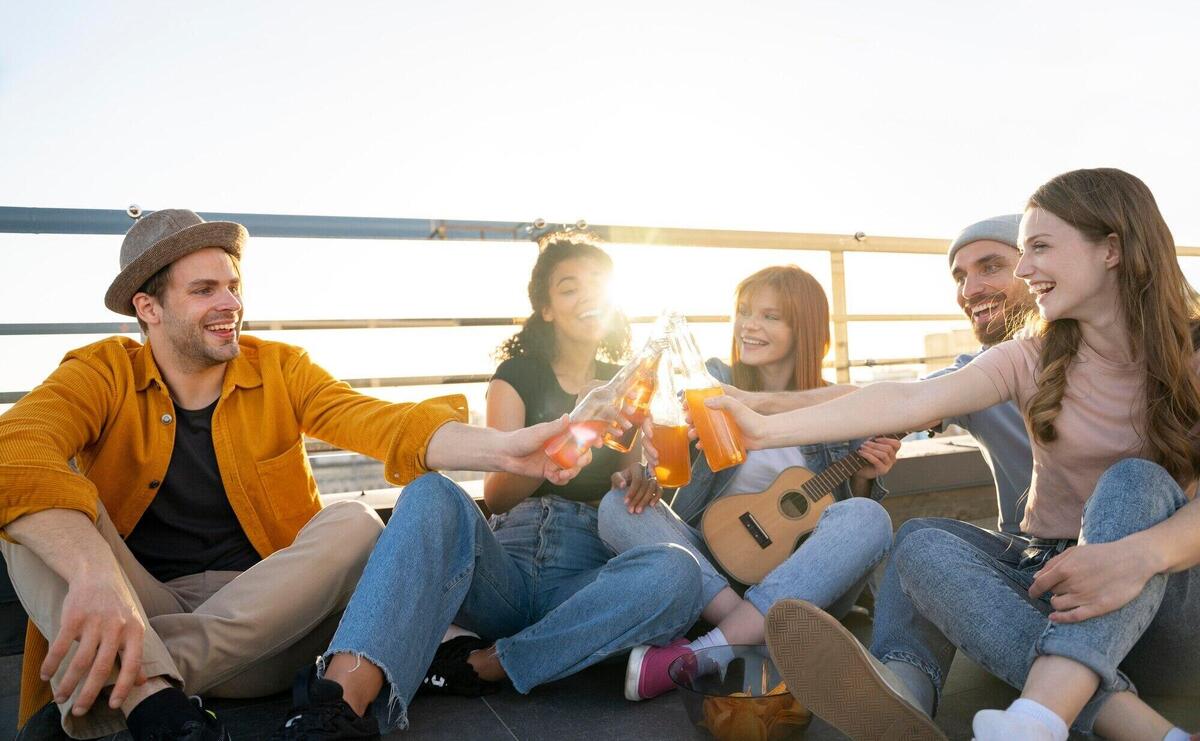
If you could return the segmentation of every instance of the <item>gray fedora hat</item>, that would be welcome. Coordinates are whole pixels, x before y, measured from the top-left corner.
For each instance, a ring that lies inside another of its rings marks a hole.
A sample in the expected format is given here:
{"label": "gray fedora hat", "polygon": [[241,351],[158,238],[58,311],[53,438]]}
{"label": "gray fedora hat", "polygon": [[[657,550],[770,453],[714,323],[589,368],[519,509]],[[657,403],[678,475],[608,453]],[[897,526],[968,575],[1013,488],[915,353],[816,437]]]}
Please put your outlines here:
{"label": "gray fedora hat", "polygon": [[232,222],[206,222],[193,211],[185,209],[165,209],[152,212],[140,218],[126,234],[122,244],[120,256],[120,272],[107,290],[104,301],[107,308],[119,314],[137,316],[131,299],[144,283],[164,267],[197,250],[210,247],[219,247],[235,258],[239,258],[249,234],[243,225]]}

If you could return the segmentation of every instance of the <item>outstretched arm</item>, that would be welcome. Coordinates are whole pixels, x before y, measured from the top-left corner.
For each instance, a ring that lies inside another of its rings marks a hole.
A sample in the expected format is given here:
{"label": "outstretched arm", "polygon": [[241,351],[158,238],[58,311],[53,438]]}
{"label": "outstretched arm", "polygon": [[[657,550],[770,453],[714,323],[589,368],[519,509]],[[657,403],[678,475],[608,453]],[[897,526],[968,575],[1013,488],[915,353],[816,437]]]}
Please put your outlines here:
{"label": "outstretched arm", "polygon": [[[489,386],[487,397],[487,428],[470,428],[470,434],[476,437],[475,441],[459,438],[447,438],[447,452],[460,456],[476,455],[485,458],[464,467],[487,472],[484,485],[485,501],[491,511],[500,513],[508,511],[532,494],[545,479],[557,484],[566,483],[591,461],[590,450],[585,452],[574,468],[560,469],[543,452],[544,443],[568,430],[565,416],[558,420],[525,428],[525,405],[518,393],[506,380],[492,380]],[[494,438],[500,451],[475,446]],[[426,460],[434,461],[432,443]],[[448,432],[466,434],[456,429]]]}
{"label": "outstretched arm", "polygon": [[983,370],[968,365],[958,372],[929,380],[910,382],[881,382],[869,385],[858,391],[816,406],[768,416],[758,414],[729,396],[711,397],[704,402],[711,408],[728,410],[742,431],[746,447],[750,449],[777,448],[835,440],[862,438],[882,433],[921,428],[929,420],[964,414],[991,406],[1005,399]]}
{"label": "outstretched arm", "polygon": [[823,387],[798,391],[760,392],[745,391],[728,384],[722,384],[725,393],[741,401],[757,413],[766,415],[775,414],[818,405],[860,390],[858,386],[851,384],[828,385]]}

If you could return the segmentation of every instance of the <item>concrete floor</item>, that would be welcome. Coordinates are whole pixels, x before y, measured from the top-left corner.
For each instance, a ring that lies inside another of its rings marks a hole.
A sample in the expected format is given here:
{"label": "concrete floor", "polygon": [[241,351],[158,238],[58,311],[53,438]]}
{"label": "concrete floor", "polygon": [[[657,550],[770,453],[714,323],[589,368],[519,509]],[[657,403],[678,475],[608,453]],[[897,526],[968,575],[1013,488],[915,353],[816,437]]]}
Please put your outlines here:
{"label": "concrete floor", "polygon": [[[701,738],[690,726],[682,702],[675,693],[642,703],[628,703],[622,696],[624,661],[615,661],[595,666],[571,678],[541,687],[525,697],[510,689],[481,699],[417,697],[410,710],[410,729],[387,736],[398,741],[458,741],[464,739],[530,741],[558,741],[593,737],[605,741],[681,740]],[[951,739],[970,739],[970,723],[976,709],[1005,706],[1017,693],[959,654],[949,676],[938,723]],[[234,739],[264,739],[285,719],[289,704],[286,694],[268,698],[240,701],[216,701],[210,705],[226,723]],[[15,723],[18,657],[0,658],[0,739],[11,739]],[[1174,722],[1200,730],[1200,700],[1194,698],[1154,702]],[[803,736],[814,741],[831,741],[845,737],[816,719]],[[870,624],[865,617],[853,615],[846,622],[861,639],[869,638]]]}

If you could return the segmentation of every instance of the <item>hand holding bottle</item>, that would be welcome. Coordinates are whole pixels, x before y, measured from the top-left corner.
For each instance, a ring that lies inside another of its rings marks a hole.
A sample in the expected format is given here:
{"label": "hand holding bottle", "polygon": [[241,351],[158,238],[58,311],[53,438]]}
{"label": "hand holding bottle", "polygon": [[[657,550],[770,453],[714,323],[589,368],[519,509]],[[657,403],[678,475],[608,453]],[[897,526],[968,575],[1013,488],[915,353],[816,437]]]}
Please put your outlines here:
{"label": "hand holding bottle", "polygon": [[[769,447],[766,438],[767,418],[751,409],[740,401],[730,396],[722,394],[700,399],[697,406],[702,408],[701,415],[710,415],[718,412],[729,417],[740,433],[741,441],[745,450],[757,450]],[[687,409],[688,439],[697,441],[697,448],[705,450],[704,438],[700,435],[694,420],[693,408],[689,405]]]}
{"label": "hand holding bottle", "polygon": [[[695,341],[682,317],[676,317],[673,323],[673,330],[670,335],[672,356],[671,361],[683,373],[681,385],[684,390],[684,400],[691,412],[692,427],[700,442],[710,469],[715,472],[742,463],[745,459],[745,450],[742,443],[742,435],[735,418],[721,411],[719,407],[705,407],[705,399],[726,398],[719,382],[708,374]],[[663,446],[659,445],[659,453],[663,453]]]}

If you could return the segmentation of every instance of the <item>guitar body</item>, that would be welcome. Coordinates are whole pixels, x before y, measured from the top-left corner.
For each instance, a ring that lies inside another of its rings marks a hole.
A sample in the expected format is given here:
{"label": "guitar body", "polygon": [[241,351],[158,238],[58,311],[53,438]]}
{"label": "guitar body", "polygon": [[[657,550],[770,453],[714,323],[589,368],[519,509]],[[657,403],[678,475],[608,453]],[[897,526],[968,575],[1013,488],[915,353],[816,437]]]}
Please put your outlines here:
{"label": "guitar body", "polygon": [[744,584],[757,584],[774,568],[785,561],[813,530],[825,509],[836,501],[830,492],[816,497],[803,491],[804,485],[815,475],[804,467],[795,466],[783,470],[769,488],[761,492],[724,496],[709,504],[702,518],[701,530],[710,552],[719,566],[736,580]]}

